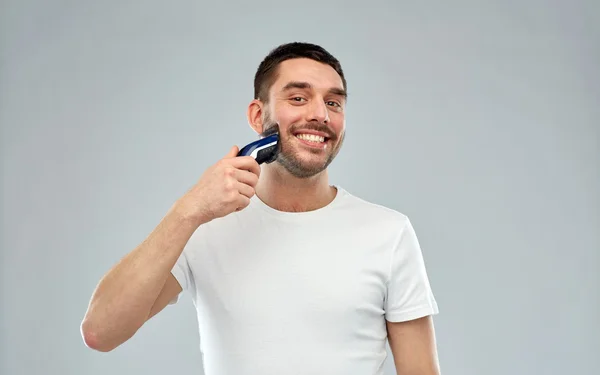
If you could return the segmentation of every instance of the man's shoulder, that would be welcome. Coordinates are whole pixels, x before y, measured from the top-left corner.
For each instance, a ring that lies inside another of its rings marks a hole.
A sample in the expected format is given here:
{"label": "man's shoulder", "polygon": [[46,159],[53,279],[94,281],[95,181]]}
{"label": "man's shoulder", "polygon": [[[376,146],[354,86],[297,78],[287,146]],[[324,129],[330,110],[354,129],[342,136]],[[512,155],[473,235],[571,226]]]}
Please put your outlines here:
{"label": "man's shoulder", "polygon": [[360,196],[350,192],[344,188],[343,193],[344,193],[349,211],[361,216],[365,219],[376,220],[382,220],[387,222],[391,221],[397,223],[403,223],[408,221],[408,216],[403,212],[374,199],[365,198],[364,196]]}

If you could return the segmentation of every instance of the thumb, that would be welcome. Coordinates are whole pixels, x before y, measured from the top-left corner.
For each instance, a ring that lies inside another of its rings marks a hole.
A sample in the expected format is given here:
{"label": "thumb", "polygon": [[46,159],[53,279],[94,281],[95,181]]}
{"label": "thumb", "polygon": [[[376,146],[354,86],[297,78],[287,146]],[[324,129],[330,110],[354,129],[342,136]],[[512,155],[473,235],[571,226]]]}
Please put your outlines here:
{"label": "thumb", "polygon": [[236,157],[239,150],[238,146],[236,146],[234,145],[225,156],[225,158],[231,158]]}

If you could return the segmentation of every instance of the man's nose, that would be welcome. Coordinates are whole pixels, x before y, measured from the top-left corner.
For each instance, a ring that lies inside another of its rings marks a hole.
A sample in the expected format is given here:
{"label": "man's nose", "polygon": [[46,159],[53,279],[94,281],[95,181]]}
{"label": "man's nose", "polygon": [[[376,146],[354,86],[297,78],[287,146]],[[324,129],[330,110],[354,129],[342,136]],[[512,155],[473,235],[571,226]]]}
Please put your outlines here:
{"label": "man's nose", "polygon": [[309,107],[308,120],[309,122],[316,121],[320,123],[328,123],[330,119],[329,118],[329,112],[327,107],[323,100],[313,100]]}

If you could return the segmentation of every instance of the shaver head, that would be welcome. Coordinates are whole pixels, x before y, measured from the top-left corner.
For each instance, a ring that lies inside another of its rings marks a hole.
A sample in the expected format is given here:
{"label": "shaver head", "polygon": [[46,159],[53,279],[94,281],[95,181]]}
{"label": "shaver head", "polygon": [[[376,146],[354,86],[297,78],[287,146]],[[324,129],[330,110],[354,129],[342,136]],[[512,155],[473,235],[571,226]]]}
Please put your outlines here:
{"label": "shaver head", "polygon": [[256,160],[258,164],[271,163],[276,160],[280,150],[279,137],[279,129],[277,124],[261,134],[260,139],[256,141],[252,142],[245,146],[238,152],[237,156],[251,156]]}

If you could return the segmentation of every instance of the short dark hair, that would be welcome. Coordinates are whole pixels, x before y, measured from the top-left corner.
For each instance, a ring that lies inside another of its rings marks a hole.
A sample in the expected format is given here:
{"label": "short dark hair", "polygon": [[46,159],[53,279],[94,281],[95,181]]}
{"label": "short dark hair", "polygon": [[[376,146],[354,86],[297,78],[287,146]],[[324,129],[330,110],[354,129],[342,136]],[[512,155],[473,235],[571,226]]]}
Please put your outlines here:
{"label": "short dark hair", "polygon": [[297,58],[308,58],[331,66],[341,77],[343,84],[343,89],[347,91],[347,84],[340,62],[331,54],[322,47],[316,44],[301,42],[293,42],[281,45],[270,51],[260,64],[256,72],[254,79],[254,98],[267,102],[268,100],[268,93],[272,85],[277,78],[277,69],[280,63],[286,60]]}

